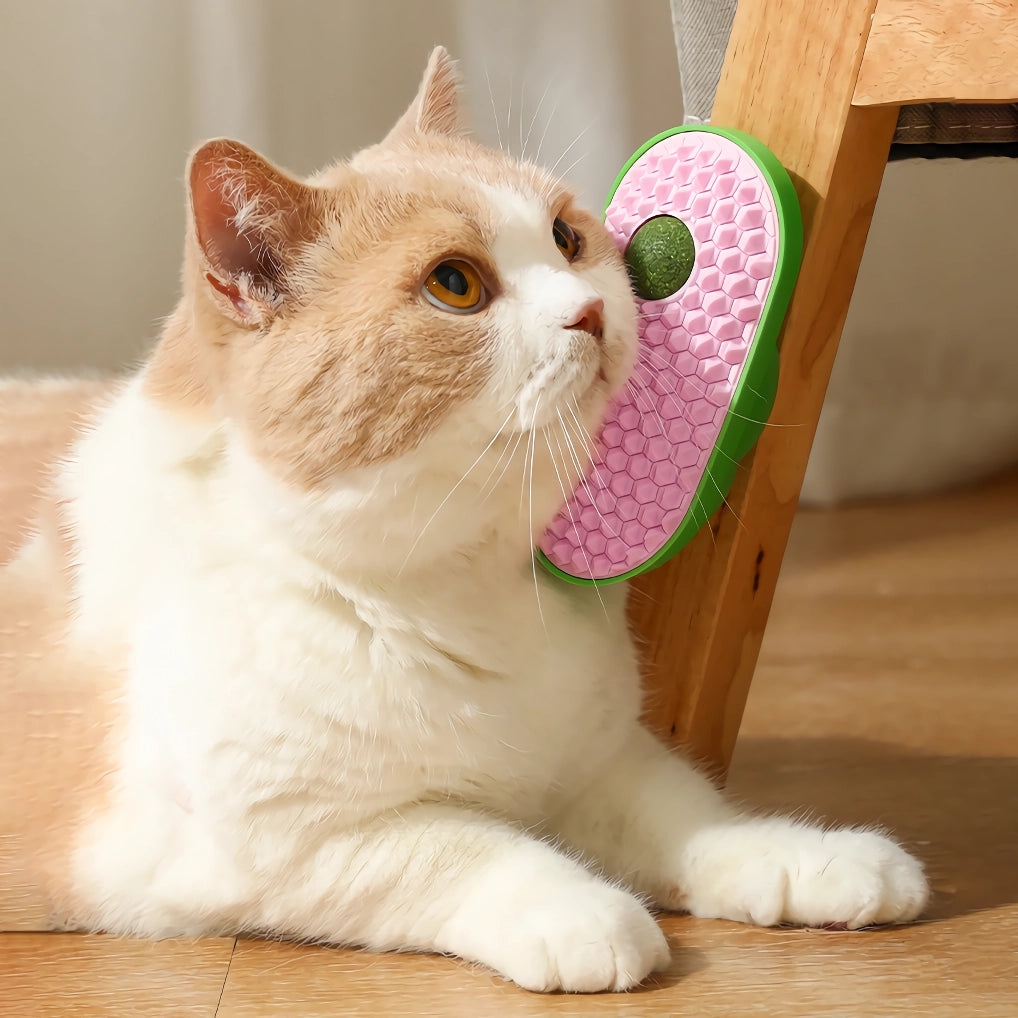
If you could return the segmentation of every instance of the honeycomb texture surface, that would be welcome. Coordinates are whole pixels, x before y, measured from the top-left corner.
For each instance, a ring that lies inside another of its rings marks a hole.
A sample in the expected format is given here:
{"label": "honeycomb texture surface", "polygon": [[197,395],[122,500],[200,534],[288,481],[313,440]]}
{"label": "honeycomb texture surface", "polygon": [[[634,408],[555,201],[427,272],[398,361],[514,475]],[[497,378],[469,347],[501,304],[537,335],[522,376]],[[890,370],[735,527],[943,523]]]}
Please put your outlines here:
{"label": "honeycomb texture surface", "polygon": [[647,150],[624,175],[605,213],[606,224],[623,252],[637,229],[654,216],[671,215],[683,220],[693,236],[696,257],[690,278],[674,295],[658,300],[636,300],[640,317],[638,363],[624,391],[609,410],[594,449],[592,467],[545,533],[540,548],[554,566],[573,576],[595,580],[620,576],[646,563],[666,546],[692,508],[701,484],[712,484],[705,471],[735,395],[774,276],[778,243],[778,219],[772,190],[752,157],[728,137],[691,130],[666,137]]}

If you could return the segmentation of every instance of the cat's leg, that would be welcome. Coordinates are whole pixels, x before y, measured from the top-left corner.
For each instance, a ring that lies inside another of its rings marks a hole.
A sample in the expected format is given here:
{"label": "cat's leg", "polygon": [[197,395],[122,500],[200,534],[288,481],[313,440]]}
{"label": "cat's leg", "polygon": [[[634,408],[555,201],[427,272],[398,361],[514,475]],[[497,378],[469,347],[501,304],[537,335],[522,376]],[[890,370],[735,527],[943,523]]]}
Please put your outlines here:
{"label": "cat's leg", "polygon": [[283,935],[361,945],[378,950],[420,950],[447,953],[488,965],[527,989],[581,991],[626,990],[669,962],[668,944],[652,916],[634,896],[587,871],[580,863],[508,824],[453,805],[418,805],[404,809],[357,831],[333,834],[324,840],[314,859],[298,868],[301,875],[286,876],[258,910],[256,927]]}
{"label": "cat's leg", "polygon": [[641,728],[635,732],[622,752],[606,766],[600,778],[580,795],[553,824],[553,829],[568,843],[596,858],[606,870],[667,908],[688,911],[700,917],[721,917],[758,924],[844,925],[850,928],[915,919],[928,899],[928,886],[920,864],[890,839],[873,831],[829,828],[788,818],[747,816],[731,806],[704,776]]}

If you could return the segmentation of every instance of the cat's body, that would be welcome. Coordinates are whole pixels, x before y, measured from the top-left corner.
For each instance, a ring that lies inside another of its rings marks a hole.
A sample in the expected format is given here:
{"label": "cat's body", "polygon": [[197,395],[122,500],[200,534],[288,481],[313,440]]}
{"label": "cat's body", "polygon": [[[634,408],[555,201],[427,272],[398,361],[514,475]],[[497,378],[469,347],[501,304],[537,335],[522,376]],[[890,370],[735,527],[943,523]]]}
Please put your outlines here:
{"label": "cat's body", "polygon": [[662,906],[751,921],[861,924],[912,919],[928,894],[918,863],[880,835],[742,817],[693,769],[659,745],[638,724],[641,691],[620,589],[577,589],[534,569],[531,548],[587,461],[580,433],[592,431],[634,362],[634,310],[621,260],[596,219],[577,210],[557,181],[458,138],[454,78],[444,53],[436,51],[416,102],[386,142],[302,186],[232,143],[209,143],[191,163],[193,226],[185,262],[185,296],[148,364],[116,394],[64,463],[40,529],[0,581],[0,597],[68,622],[66,635],[43,642],[61,667],[49,674],[36,655],[3,678],[15,704],[35,719],[63,695],[66,748],[51,781],[31,779],[32,731],[9,753],[6,796],[28,820],[7,838],[8,898],[34,881],[52,923],[156,936],[251,931],[393,949],[442,950],[485,963],[532,989],[626,989],[668,960],[666,941],[633,890]]}

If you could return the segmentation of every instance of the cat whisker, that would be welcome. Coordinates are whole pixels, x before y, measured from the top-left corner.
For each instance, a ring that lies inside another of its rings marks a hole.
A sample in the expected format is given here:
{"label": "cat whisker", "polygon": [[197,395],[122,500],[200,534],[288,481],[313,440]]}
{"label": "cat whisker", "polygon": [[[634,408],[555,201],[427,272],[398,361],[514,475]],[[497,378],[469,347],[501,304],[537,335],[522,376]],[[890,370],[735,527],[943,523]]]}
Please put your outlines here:
{"label": "cat whisker", "polygon": [[[512,464],[523,438],[524,432],[517,432],[515,443],[512,444],[511,449],[505,463],[494,482],[488,485],[502,460],[506,450],[500,455],[488,478],[480,489],[482,505],[491,496],[501,483]],[[505,448],[510,449],[508,441]]]}
{"label": "cat whisker", "polygon": [[[521,438],[521,433],[517,432],[515,445],[510,440],[505,443],[499,455],[479,489],[479,493],[485,498],[490,494],[489,486],[508,454],[508,460],[505,465],[506,470],[509,465]],[[503,473],[498,475],[498,479],[491,487],[491,491],[496,487],[498,482],[504,474],[504,469]]]}
{"label": "cat whisker", "polygon": [[[681,396],[678,390],[671,381],[664,373],[645,361],[639,361],[634,371],[633,378],[640,378],[641,383],[651,389],[650,383],[646,379],[639,376],[639,369],[644,368],[652,375],[653,380],[657,382],[663,396],[670,400],[682,418],[691,425],[695,425],[688,414],[688,404]],[[706,396],[705,392],[698,389],[693,383],[688,384],[701,396]]]}
{"label": "cat whisker", "polygon": [[[673,370],[673,365],[658,350],[650,346],[642,346],[639,352],[639,356],[637,361],[638,365],[647,363],[647,359],[651,359],[656,360],[661,369],[668,370]],[[686,376],[682,376],[683,380],[688,380]]]}
{"label": "cat whisker", "polygon": [[511,155],[511,147],[508,142],[510,134],[512,109],[513,87],[513,72],[510,70],[510,76],[508,94],[508,101],[506,119],[506,129],[507,147],[506,151]]}
{"label": "cat whisker", "polygon": [[545,122],[534,159],[535,162],[539,162],[542,149],[552,122],[558,109],[559,103],[559,99],[557,98]]}
{"label": "cat whisker", "polygon": [[487,66],[485,66],[485,77],[487,84],[493,117],[496,131],[499,150],[505,151],[502,141],[500,125],[495,105],[494,96],[489,73]]}
{"label": "cat whisker", "polygon": [[582,487],[593,505],[593,496],[586,480],[586,472],[574,447],[565,420],[562,415],[561,409],[557,409],[556,414],[569,457],[578,475],[578,482]]}
{"label": "cat whisker", "polygon": [[710,525],[710,517],[707,513],[704,505],[698,494],[694,496],[701,513],[705,519],[702,527],[707,529],[711,536],[712,544],[716,547],[717,542],[715,534],[713,529]]}
{"label": "cat whisker", "polygon": [[568,179],[569,175],[574,168],[588,156],[589,152],[583,152],[578,156],[564,169],[558,172],[558,176],[564,179]]}
{"label": "cat whisker", "polygon": [[[578,421],[571,405],[566,403],[566,409],[572,419],[572,424],[562,417],[563,431],[570,449],[574,450],[574,441],[582,449],[589,465],[583,472],[585,483],[588,476],[592,475],[600,490],[606,490],[604,479],[601,475],[595,457],[596,447],[590,436]],[[587,490],[593,503],[593,493],[588,483]],[[574,452],[574,461],[579,462],[581,457],[578,453]]]}
{"label": "cat whisker", "polygon": [[588,450],[588,454],[593,457],[596,447],[596,443],[593,436],[580,419],[579,414],[579,406],[577,398],[574,394],[566,405],[566,408],[576,428],[576,433],[585,449]]}
{"label": "cat whisker", "polygon": [[[637,366],[645,366],[650,370],[654,370],[656,375],[663,383],[666,376],[662,372],[673,370],[672,366],[667,359],[656,350],[648,346],[643,348]],[[684,375],[680,377],[682,384],[687,385],[701,396],[707,396],[706,389],[697,384],[690,376]],[[655,370],[652,365],[643,360],[644,356],[656,359],[661,368]]]}
{"label": "cat whisker", "polygon": [[720,446],[716,446],[715,451],[721,454],[726,459],[735,466],[737,470],[744,470],[748,468],[745,460],[737,460],[726,452]]}
{"label": "cat whisker", "polygon": [[522,154],[525,158],[527,148],[540,111],[544,104],[551,86],[552,82],[550,78],[536,106],[525,137],[522,148]]}
{"label": "cat whisker", "polygon": [[528,437],[524,449],[524,459],[521,477],[521,489],[518,509],[518,513],[522,515],[524,501],[526,494],[526,490],[528,471],[531,467],[531,457],[533,445],[532,438],[532,428],[522,432]]}
{"label": "cat whisker", "polygon": [[566,148],[549,170],[549,173],[555,174],[556,169],[565,157],[573,148],[589,131],[595,122],[591,121],[581,131]]}
{"label": "cat whisker", "polygon": [[[736,519],[738,524],[745,530],[745,526],[741,519],[731,506],[720,487],[717,483],[709,469],[705,469],[706,474],[722,499],[723,502]],[[698,494],[694,496],[702,514],[704,515],[705,521],[709,518],[704,505]],[[667,434],[664,428],[660,417],[658,417],[658,422],[662,434]],[[722,451],[722,454],[732,462],[736,463],[736,466],[740,466],[740,464]],[[646,380],[634,375],[646,389]],[[712,541],[716,544],[716,539],[712,532]],[[636,397],[636,392],[634,388],[633,393],[635,403]],[[650,369],[651,365],[645,365]]]}
{"label": "cat whisker", "polygon": [[618,538],[619,534],[608,523],[596,504],[593,494],[587,482],[585,472],[582,467],[579,459],[572,444],[572,438],[560,411],[558,415],[567,450],[580,476],[580,482],[589,500],[603,527],[613,536]]}
{"label": "cat whisker", "polygon": [[761,420],[749,417],[732,410],[727,411],[733,416],[752,424],[768,428],[779,429],[798,429],[804,426],[800,423],[788,423],[774,422],[767,420]]}
{"label": "cat whisker", "polygon": [[523,130],[525,101],[526,96],[525,89],[525,80],[521,82],[521,89],[520,104],[518,116],[519,136],[520,148],[519,155],[519,159],[523,160],[525,151],[524,146],[524,128]]}
{"label": "cat whisker", "polygon": [[533,479],[536,456],[536,439],[537,415],[540,402],[540,396],[535,402],[530,431],[530,444],[529,495],[528,533],[531,544],[531,562],[535,594],[538,612],[546,638],[550,638],[547,627],[540,595],[540,589],[537,572],[537,561],[533,551]]}
{"label": "cat whisker", "polygon": [[[642,387],[642,392],[646,398],[649,406],[649,410],[656,422],[661,435],[667,435],[667,430],[663,420],[652,397],[652,392],[646,384],[645,380],[636,376],[627,382],[627,388],[632,394],[637,407],[639,408],[639,400],[640,390],[637,389],[633,381],[639,381]],[[641,408],[641,413],[645,412]]]}
{"label": "cat whisker", "polygon": [[739,516],[732,507],[723,491],[714,478],[708,466],[705,468],[705,472],[713,485],[722,499],[723,503],[733,515],[738,525],[745,533],[749,531]]}
{"label": "cat whisker", "polygon": [[[570,504],[570,498],[566,491],[550,441],[546,431],[545,439],[548,450],[563,499],[568,514],[574,531],[579,541],[579,545],[587,571],[592,581],[596,579],[591,563],[585,549],[579,529]],[[595,581],[594,588],[607,621],[609,618],[607,609],[600,591]],[[562,451],[556,435],[556,446]],[[559,418],[561,423],[561,414]]]}
{"label": "cat whisker", "polygon": [[[729,413],[742,420],[759,426],[773,428],[799,428],[804,426],[800,423],[782,423],[752,418],[729,409]],[[645,367],[653,373],[663,388],[669,388],[678,399],[682,398],[675,387],[667,384],[668,380],[661,370],[643,360],[639,359],[636,367]],[[707,397],[707,391],[687,376],[681,376],[682,384],[687,385],[695,391],[701,397]],[[649,347],[643,347],[640,355],[641,359],[644,355],[656,357],[666,368],[671,369],[671,365],[656,351]],[[762,399],[762,395],[758,391],[747,386],[756,395]]]}
{"label": "cat whisker", "polygon": [[400,576],[429,527],[455,493],[500,437],[512,418],[516,408],[513,408],[495,434],[481,452],[439,504],[418,533],[397,572],[397,576]]}
{"label": "cat whisker", "polygon": [[[593,494],[587,482],[586,473],[572,443],[572,439],[560,409],[556,411],[565,447],[565,451],[568,455],[568,459],[572,464],[578,475],[578,483],[597,512],[597,508],[594,504]],[[563,452],[562,446],[556,435],[556,444],[560,452]]]}
{"label": "cat whisker", "polygon": [[606,482],[600,473],[599,464],[594,456],[596,445],[593,438],[581,422],[578,415],[578,407],[575,398],[566,407],[575,423],[582,446],[587,449],[591,460],[591,468],[595,478],[602,491],[611,495],[615,499],[614,494],[610,492]]}

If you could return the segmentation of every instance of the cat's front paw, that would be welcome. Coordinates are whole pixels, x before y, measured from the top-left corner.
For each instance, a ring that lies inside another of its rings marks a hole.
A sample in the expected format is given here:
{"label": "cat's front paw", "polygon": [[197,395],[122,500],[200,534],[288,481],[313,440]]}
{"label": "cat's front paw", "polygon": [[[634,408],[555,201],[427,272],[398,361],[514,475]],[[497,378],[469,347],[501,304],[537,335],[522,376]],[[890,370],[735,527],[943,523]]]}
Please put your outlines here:
{"label": "cat's front paw", "polygon": [[504,910],[492,907],[482,923],[471,920],[468,926],[457,923],[456,943],[446,943],[446,949],[487,964],[526,989],[543,992],[560,990],[570,992],[626,991],[643,981],[651,972],[667,967],[670,956],[667,942],[654,918],[631,894],[596,880],[584,879],[539,887],[536,883]]}
{"label": "cat's front paw", "polygon": [[827,830],[783,820],[756,821],[700,832],[687,851],[689,877],[685,905],[696,916],[729,918],[765,926],[787,923],[809,926],[838,926],[855,929],[870,925],[907,922],[918,917],[929,897],[929,888],[920,863],[889,838],[874,832],[849,829]]}
{"label": "cat's front paw", "polygon": [[624,991],[642,982],[651,972],[666,966],[669,961],[669,947],[657,923],[642,905],[629,894],[616,888],[602,885],[583,887],[552,895],[546,903],[520,916],[518,925],[505,931],[505,954],[502,967],[506,975],[525,988],[538,991],[562,990],[572,992]]}

